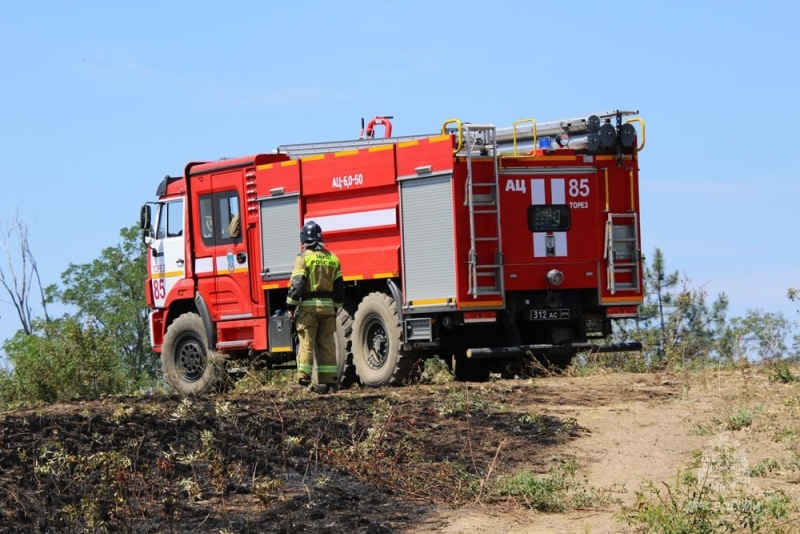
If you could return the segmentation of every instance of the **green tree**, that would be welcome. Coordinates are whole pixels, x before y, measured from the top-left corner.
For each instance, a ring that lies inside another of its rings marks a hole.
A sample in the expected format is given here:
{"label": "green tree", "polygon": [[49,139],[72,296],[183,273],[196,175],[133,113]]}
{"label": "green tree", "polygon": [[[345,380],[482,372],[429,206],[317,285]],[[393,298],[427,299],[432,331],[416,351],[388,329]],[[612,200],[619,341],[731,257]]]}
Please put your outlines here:
{"label": "green tree", "polygon": [[119,351],[126,368],[135,378],[142,379],[155,377],[158,370],[158,359],[154,357],[149,344],[148,311],[144,291],[144,283],[146,275],[146,248],[141,239],[141,233],[136,225],[120,230],[122,242],[102,250],[99,257],[90,263],[82,264],[71,264],[61,275],[63,288],[47,287],[48,297],[78,307],[78,317],[112,337],[115,349]]}
{"label": "green tree", "polygon": [[53,402],[79,397],[96,397],[100,395],[123,392],[128,384],[120,356],[109,333],[101,331],[90,324],[85,326],[75,317],[66,317],[49,321],[33,320],[31,333],[20,330],[9,340],[4,343],[3,347],[13,368],[0,374],[0,399],[3,403],[40,401]]}
{"label": "green tree", "polygon": [[[651,265],[644,264],[644,277],[645,301],[640,308],[640,315],[645,325],[650,325],[651,332],[649,337],[651,341],[653,337],[657,337],[657,357],[663,357],[667,344],[667,318],[674,299],[673,291],[680,281],[678,270],[671,273],[666,273],[666,264],[662,251],[656,247],[654,254],[654,258]],[[654,322],[659,326],[654,331],[652,326]]]}
{"label": "green tree", "polygon": [[615,323],[616,329],[615,338],[625,341],[633,340],[641,342],[643,346],[643,351],[651,362],[662,360],[665,354],[667,325],[670,310],[674,297],[674,292],[679,283],[680,279],[678,271],[667,273],[665,260],[661,250],[656,247],[651,264],[643,263],[644,301],[639,307],[637,319]]}
{"label": "green tree", "polygon": [[688,277],[680,275],[678,271],[668,272],[663,252],[656,247],[653,260],[650,265],[645,264],[643,273],[645,298],[639,309],[639,319],[619,322],[614,336],[619,340],[633,340],[642,342],[644,353],[650,363],[685,366],[698,359],[706,358],[715,348],[717,334],[724,328],[728,302],[727,296],[722,292],[712,304],[708,305],[706,291],[702,288],[693,288]]}
{"label": "green tree", "polygon": [[695,361],[706,361],[716,352],[718,336],[726,327],[726,315],[729,303],[726,293],[719,294],[709,307],[705,288],[691,288],[689,278],[682,278],[682,287],[675,297],[667,322],[664,336],[667,341],[665,347],[665,356],[670,364],[680,364],[684,367]]}
{"label": "green tree", "polygon": [[720,355],[723,359],[733,360],[745,358],[757,359],[780,359],[790,356],[786,341],[791,329],[791,324],[782,313],[765,312],[761,310],[748,310],[745,317],[734,317],[721,334],[719,343]]}

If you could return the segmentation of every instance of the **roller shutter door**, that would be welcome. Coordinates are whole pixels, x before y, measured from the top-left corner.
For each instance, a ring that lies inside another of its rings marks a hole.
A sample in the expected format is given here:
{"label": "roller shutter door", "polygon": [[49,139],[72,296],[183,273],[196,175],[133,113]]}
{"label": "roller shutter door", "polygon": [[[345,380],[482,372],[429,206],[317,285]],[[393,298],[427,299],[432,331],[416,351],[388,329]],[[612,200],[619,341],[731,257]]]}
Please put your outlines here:
{"label": "roller shutter door", "polygon": [[262,274],[263,279],[289,278],[293,267],[295,258],[300,251],[300,245],[299,236],[300,226],[298,204],[298,195],[285,197],[269,198],[261,201],[261,233],[262,263],[264,270]]}
{"label": "roller shutter door", "polygon": [[404,288],[406,301],[426,301],[448,299],[456,299],[456,283],[453,217],[453,203],[451,185],[452,175],[448,175],[409,179],[401,182],[401,201],[404,265]]}

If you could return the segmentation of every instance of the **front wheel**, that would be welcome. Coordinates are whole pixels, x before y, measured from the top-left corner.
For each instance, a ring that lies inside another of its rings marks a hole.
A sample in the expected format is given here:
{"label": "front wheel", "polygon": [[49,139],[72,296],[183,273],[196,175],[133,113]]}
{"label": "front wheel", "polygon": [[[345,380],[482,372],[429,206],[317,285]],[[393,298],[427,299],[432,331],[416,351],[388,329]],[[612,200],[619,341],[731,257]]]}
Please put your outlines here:
{"label": "front wheel", "polygon": [[205,329],[201,319],[196,313],[185,313],[177,318],[169,327],[165,335],[161,358],[163,375],[170,387],[182,395],[199,395],[224,389],[227,382],[227,377],[220,354],[209,349],[206,339]]}
{"label": "front wheel", "polygon": [[394,299],[384,293],[374,292],[363,298],[355,313],[353,326],[352,341],[353,360],[359,380],[364,386],[371,387],[399,384],[408,374],[414,362],[409,355],[402,352],[402,330],[400,320]]}

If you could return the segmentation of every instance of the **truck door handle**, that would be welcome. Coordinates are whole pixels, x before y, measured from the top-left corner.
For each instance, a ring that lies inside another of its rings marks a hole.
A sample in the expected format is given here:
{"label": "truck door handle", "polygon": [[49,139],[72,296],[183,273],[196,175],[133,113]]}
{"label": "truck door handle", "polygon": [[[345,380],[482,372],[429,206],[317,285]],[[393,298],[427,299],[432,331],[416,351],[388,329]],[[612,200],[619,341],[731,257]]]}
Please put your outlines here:
{"label": "truck door handle", "polygon": [[247,259],[247,256],[245,252],[238,252],[236,255],[237,262],[241,264],[245,263]]}
{"label": "truck door handle", "polygon": [[180,267],[182,267],[184,264],[184,260],[179,258],[179,259],[176,260],[176,265]]}

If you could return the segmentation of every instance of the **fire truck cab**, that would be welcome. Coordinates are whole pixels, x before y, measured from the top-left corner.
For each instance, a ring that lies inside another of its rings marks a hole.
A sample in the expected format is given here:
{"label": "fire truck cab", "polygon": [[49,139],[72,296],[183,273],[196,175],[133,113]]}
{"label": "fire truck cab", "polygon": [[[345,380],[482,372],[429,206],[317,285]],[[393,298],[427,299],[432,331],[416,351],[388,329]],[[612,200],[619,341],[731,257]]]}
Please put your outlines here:
{"label": "fire truck cab", "polygon": [[[359,139],[279,146],[274,152],[217,161],[188,163],[180,176],[165,176],[156,190],[157,201],[143,205],[140,220],[148,250],[147,296],[152,348],[160,355],[166,381],[181,394],[199,394],[224,386],[235,363],[245,358],[276,366],[294,361],[296,343],[284,306],[294,259],[300,251],[299,230],[310,219],[322,226],[325,245],[339,256],[346,284],[346,304],[338,311],[337,350],[340,381],[374,387],[404,382],[418,361],[436,355],[450,364],[458,378],[479,379],[509,361],[536,357],[564,367],[581,350],[617,351],[641,349],[637,344],[594,343],[610,334],[611,320],[635,317],[643,298],[637,154],[644,148],[644,123],[636,111],[615,111],[538,124],[527,118],[506,129],[448,119],[437,133],[392,138],[391,116],[374,118]],[[375,137],[375,126],[384,126],[386,137]]]}

